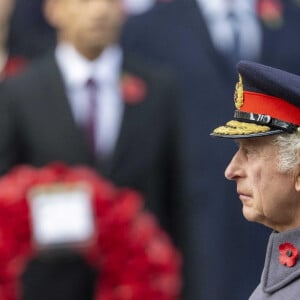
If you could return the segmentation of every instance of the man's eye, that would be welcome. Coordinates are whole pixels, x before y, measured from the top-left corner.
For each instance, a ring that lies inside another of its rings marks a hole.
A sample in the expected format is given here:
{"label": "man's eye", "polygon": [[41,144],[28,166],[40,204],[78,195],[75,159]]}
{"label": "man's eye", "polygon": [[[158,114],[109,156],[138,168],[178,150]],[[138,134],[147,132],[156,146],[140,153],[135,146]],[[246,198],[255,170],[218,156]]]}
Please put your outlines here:
{"label": "man's eye", "polygon": [[242,152],[246,155],[250,155],[254,153],[254,149],[253,149],[250,147],[242,147],[240,148]]}

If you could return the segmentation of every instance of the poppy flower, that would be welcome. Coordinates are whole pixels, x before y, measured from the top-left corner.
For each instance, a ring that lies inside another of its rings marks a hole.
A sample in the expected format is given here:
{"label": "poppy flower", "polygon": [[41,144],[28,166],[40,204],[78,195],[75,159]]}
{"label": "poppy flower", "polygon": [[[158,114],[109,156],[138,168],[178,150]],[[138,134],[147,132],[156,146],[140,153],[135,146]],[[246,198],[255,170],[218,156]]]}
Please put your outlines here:
{"label": "poppy flower", "polygon": [[145,97],[147,93],[147,87],[145,82],[140,78],[136,76],[134,76],[130,74],[124,74],[122,77],[121,88],[124,101],[129,104],[136,104],[144,100]]}
{"label": "poppy flower", "polygon": [[279,251],[280,253],[279,260],[281,264],[286,266],[289,267],[293,267],[296,263],[299,256],[299,252],[298,250],[293,244],[289,243],[283,243],[279,245]]}
{"label": "poppy flower", "polygon": [[12,77],[20,72],[25,68],[28,63],[23,57],[13,56],[11,57],[9,57],[1,73],[1,77],[6,78]]}
{"label": "poppy flower", "polygon": [[101,300],[121,299],[140,300],[150,300],[154,299],[165,300],[179,300],[181,284],[181,256],[166,234],[160,227],[154,215],[145,211],[142,196],[135,191],[127,188],[118,188],[91,169],[83,166],[71,167],[56,162],[40,169],[25,165],[16,167],[0,179],[0,299],[18,300],[18,283],[25,265],[40,250],[33,241],[33,234],[32,217],[29,198],[33,190],[39,189],[47,193],[53,184],[68,189],[72,186],[86,184],[91,190],[91,200],[95,221],[95,236],[93,242],[85,245],[78,249],[84,259],[96,269],[100,275],[96,280],[94,299]]}
{"label": "poppy flower", "polygon": [[271,28],[279,28],[283,23],[283,6],[281,1],[279,0],[261,0],[257,1],[257,14],[262,20],[265,24],[267,26]]}

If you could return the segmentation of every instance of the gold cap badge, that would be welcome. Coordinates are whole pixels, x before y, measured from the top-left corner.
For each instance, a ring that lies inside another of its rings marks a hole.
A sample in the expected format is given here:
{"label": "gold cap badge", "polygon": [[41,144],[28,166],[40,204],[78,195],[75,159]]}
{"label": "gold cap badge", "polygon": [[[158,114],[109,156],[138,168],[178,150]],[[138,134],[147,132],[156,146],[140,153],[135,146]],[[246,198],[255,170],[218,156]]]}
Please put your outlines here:
{"label": "gold cap badge", "polygon": [[238,110],[239,109],[242,107],[243,103],[243,84],[241,75],[239,73],[239,80],[236,85],[235,88],[234,98],[235,106]]}

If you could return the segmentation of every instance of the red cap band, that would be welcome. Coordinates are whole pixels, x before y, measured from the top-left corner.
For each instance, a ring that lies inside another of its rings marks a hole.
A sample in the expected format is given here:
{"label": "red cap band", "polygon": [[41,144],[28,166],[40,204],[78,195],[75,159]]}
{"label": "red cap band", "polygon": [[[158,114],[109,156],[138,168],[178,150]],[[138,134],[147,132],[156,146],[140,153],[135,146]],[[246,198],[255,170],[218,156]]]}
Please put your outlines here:
{"label": "red cap band", "polygon": [[270,115],[271,117],[290,123],[300,126],[300,108],[287,102],[280,98],[275,97],[264,94],[247,91],[244,91],[243,96],[244,96],[243,103],[240,110],[246,112],[250,113]]}

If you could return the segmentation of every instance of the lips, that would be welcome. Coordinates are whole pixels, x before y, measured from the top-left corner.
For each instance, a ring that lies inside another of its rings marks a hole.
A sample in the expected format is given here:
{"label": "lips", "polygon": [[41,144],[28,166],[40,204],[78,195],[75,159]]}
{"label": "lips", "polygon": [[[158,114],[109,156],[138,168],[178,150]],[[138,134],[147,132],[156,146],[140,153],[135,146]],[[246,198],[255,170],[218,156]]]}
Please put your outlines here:
{"label": "lips", "polygon": [[252,200],[252,198],[249,194],[241,193],[243,192],[238,192],[239,198],[243,203],[248,202]]}
{"label": "lips", "polygon": [[241,199],[241,197],[244,198],[248,198],[248,199],[252,197],[250,192],[247,191],[240,188],[237,189],[237,193]]}

